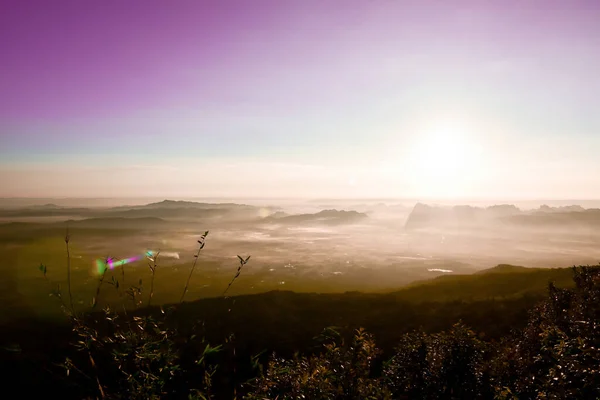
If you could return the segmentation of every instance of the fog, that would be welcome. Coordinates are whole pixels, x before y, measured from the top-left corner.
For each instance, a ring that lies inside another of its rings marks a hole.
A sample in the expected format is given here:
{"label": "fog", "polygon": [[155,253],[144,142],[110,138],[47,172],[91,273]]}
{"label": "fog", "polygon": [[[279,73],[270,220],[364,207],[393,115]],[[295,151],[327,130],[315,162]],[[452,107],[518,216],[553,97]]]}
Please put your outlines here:
{"label": "fog", "polygon": [[600,258],[600,210],[562,202],[544,202],[513,205],[496,202],[463,204],[421,203],[414,200],[266,200],[254,199],[182,201],[122,200],[29,200],[20,206],[13,201],[0,209],[0,244],[7,260],[3,265],[5,303],[38,310],[43,307],[33,305],[47,289],[36,267],[41,263],[47,266],[53,282],[65,282],[65,232],[69,230],[75,294],[80,304],[85,305],[100,277],[95,267],[97,259],[136,259],[107,273],[146,280],[150,277],[145,254],[159,251],[156,302],[173,302],[178,298],[197,251],[199,236],[209,230],[205,248],[200,252],[198,266],[193,275],[189,298],[220,296],[239,265],[237,255],[252,257],[227,295],[283,290],[307,292],[379,292],[392,291],[415,282],[443,275],[468,274],[503,264],[548,268],[597,263]]}

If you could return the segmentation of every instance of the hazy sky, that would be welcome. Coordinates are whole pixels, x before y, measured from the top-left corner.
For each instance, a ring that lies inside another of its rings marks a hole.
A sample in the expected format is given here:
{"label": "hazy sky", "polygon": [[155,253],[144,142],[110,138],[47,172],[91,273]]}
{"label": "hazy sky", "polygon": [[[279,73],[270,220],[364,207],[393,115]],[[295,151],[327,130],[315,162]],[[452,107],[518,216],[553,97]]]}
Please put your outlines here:
{"label": "hazy sky", "polygon": [[202,196],[404,197],[600,198],[600,2],[596,0],[482,1],[323,0],[115,1],[8,1],[0,3],[0,196],[142,196],[177,197]]}

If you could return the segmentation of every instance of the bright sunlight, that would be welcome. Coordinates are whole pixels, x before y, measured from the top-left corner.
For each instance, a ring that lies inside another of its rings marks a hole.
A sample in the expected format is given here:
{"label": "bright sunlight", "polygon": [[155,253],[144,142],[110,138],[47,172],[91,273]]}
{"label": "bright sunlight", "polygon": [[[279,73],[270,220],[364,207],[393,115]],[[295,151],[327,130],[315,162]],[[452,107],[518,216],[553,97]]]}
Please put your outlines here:
{"label": "bright sunlight", "polygon": [[445,197],[458,196],[469,190],[473,180],[478,173],[478,166],[480,149],[474,138],[473,133],[465,124],[454,121],[441,121],[426,129],[416,138],[409,156],[409,173],[413,179],[416,190],[424,195]]}

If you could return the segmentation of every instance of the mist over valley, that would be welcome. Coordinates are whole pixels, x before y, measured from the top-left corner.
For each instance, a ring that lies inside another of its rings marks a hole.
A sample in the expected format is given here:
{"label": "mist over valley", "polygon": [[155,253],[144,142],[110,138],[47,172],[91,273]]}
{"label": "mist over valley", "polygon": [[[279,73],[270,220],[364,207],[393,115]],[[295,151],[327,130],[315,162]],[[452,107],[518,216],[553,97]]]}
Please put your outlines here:
{"label": "mist over valley", "polygon": [[[66,283],[64,237],[68,227],[72,248],[74,293],[80,308],[90,307],[90,295],[98,281],[97,260],[111,258],[118,260],[159,251],[155,303],[175,302],[180,294],[181,284],[190,268],[200,234],[210,231],[189,288],[188,299],[221,296],[226,284],[237,268],[237,255],[251,256],[251,260],[228,295],[254,294],[277,290],[324,293],[357,291],[382,293],[396,290],[409,284],[445,275],[471,274],[503,264],[542,268],[551,268],[591,264],[600,258],[600,233],[596,228],[600,220],[600,210],[576,205],[539,206],[526,209],[509,204],[485,205],[440,205],[398,200],[336,201],[297,201],[255,200],[228,202],[210,202],[165,200],[144,204],[95,207],[85,203],[62,205],[47,203],[5,207],[0,210],[0,237],[3,253],[10,262],[3,265],[3,273],[10,278],[4,281],[4,318],[57,311],[46,301],[40,304],[45,292],[43,280],[39,279],[37,267],[40,263],[48,266],[48,276],[58,282]],[[151,275],[144,257],[106,273],[146,281]],[[119,301],[117,294],[109,291],[100,300],[106,304]]]}

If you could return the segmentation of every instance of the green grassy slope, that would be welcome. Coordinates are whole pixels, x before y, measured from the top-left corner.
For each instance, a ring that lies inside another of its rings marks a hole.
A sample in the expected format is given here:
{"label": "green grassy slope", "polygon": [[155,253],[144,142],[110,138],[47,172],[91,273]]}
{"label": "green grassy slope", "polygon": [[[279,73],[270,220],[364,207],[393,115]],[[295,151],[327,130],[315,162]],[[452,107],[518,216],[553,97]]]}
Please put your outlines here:
{"label": "green grassy slope", "polygon": [[394,293],[399,300],[414,302],[421,302],[436,301],[443,302],[460,300],[467,301],[476,301],[480,300],[518,298],[525,295],[540,296],[545,295],[549,282],[553,282],[560,287],[569,287],[573,286],[571,269],[567,268],[554,268],[550,269],[538,268],[529,268],[507,265],[499,265],[499,266],[470,275],[451,275],[441,276],[434,279],[415,283]]}
{"label": "green grassy slope", "polygon": [[364,327],[378,336],[384,346],[393,343],[400,334],[420,327],[431,332],[446,329],[459,320],[463,320],[477,331],[496,337],[503,335],[525,323],[528,310],[547,294],[548,281],[553,281],[559,287],[569,287],[573,285],[571,268],[555,269],[529,269],[503,273],[493,269],[480,274],[457,276],[446,276],[410,286],[392,293],[384,294],[352,292],[342,293],[298,293],[287,291],[273,291],[261,294],[236,296],[231,298],[211,298],[185,303],[184,312],[190,320],[205,320],[208,335],[215,339],[226,332],[233,331],[252,342],[267,347],[271,344],[277,344],[279,351],[307,345],[312,337],[325,327],[332,325],[348,328]]}
{"label": "green grassy slope", "polygon": [[[206,338],[211,344],[220,344],[227,337],[235,337],[236,362],[223,360],[217,380],[222,387],[230,387],[229,377],[236,371],[240,380],[252,377],[249,364],[250,357],[264,351],[263,363],[274,350],[278,355],[290,357],[296,352],[306,352],[316,349],[314,338],[327,326],[337,326],[345,337],[354,329],[362,326],[375,335],[378,344],[388,355],[403,334],[416,328],[435,333],[447,329],[461,320],[484,338],[497,339],[525,326],[529,311],[546,293],[548,281],[554,281],[560,287],[572,286],[571,269],[529,269],[501,266],[473,275],[446,276],[412,285],[392,293],[296,293],[288,291],[273,291],[262,294],[208,298],[184,303],[175,314],[166,313],[168,324],[178,328],[180,338],[195,335]],[[4,349],[18,347],[20,352],[0,351],[0,362],[17,357],[22,366],[48,365],[60,362],[69,341],[68,330],[54,321],[32,321],[19,321],[19,325],[0,327],[0,344]],[[48,381],[41,378],[32,384],[36,389],[45,390]],[[154,306],[137,312],[163,315],[158,307]]]}

